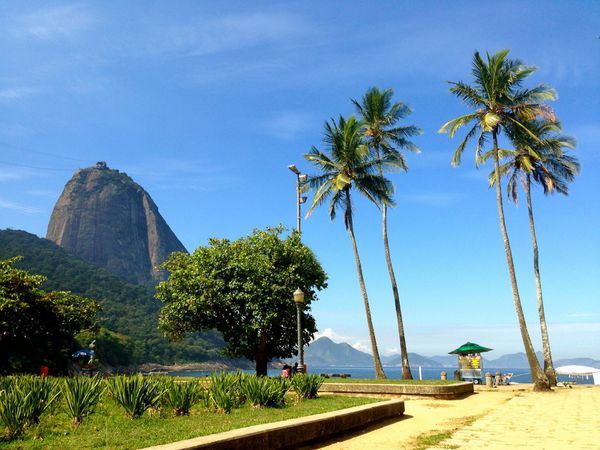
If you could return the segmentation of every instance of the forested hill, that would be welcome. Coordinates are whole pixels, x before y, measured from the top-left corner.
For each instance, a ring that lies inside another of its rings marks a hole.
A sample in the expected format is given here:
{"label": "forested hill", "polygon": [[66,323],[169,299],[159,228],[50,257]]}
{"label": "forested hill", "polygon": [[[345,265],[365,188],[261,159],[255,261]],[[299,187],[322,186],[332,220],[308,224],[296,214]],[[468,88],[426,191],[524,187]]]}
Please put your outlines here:
{"label": "forested hill", "polygon": [[131,349],[132,358],[124,358],[120,363],[133,363],[152,362],[164,364],[201,361],[220,358],[220,349],[224,345],[222,340],[217,334],[212,332],[193,336],[180,343],[170,343],[161,334],[157,327],[157,322],[161,304],[146,287],[129,283],[103,269],[74,256],[52,242],[21,230],[0,230],[0,259],[8,259],[19,255],[25,258],[15,265],[32,273],[45,275],[48,279],[42,288],[50,290],[67,290],[77,294],[96,299],[102,307],[99,317],[101,326],[130,338],[124,340]]}

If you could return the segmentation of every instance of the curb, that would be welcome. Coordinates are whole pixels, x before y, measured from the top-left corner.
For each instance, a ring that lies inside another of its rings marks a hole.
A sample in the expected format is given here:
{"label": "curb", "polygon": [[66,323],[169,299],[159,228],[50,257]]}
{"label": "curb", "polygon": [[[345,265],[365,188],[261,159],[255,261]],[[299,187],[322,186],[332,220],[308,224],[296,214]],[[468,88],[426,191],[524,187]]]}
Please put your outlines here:
{"label": "curb", "polygon": [[318,393],[337,394],[350,394],[400,396],[404,395],[417,396],[426,396],[433,397],[437,399],[458,399],[474,393],[474,383],[466,382],[443,385],[380,384],[354,383],[323,383]]}
{"label": "curb", "polygon": [[191,450],[195,449],[234,450],[261,449],[271,450],[297,447],[318,440],[327,438],[359,428],[363,428],[376,422],[402,416],[405,409],[403,400],[395,399],[378,403],[365,405],[321,414],[267,424],[253,426],[167,444],[149,447],[143,450]]}

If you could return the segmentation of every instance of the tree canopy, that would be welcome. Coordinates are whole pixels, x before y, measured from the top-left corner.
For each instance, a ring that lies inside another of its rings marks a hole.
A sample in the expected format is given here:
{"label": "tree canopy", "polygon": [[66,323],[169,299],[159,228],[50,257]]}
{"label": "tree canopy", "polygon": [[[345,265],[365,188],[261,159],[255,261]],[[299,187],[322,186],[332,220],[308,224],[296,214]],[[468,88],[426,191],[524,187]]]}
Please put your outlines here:
{"label": "tree canopy", "polygon": [[302,339],[304,344],[308,344],[316,331],[315,320],[309,312],[312,301],[317,300],[317,292],[326,287],[326,275],[312,251],[301,243],[299,234],[294,232],[282,239],[283,227],[278,227],[256,230],[249,236],[233,241],[226,239],[210,239],[208,246],[199,247],[192,254],[174,253],[163,265],[170,273],[169,280],[159,283],[156,296],[165,303],[160,315],[160,325],[166,335],[173,339],[180,339],[187,333],[204,330],[215,329],[222,333],[226,343],[226,353],[234,357],[243,357],[256,361],[257,374],[266,374],[268,359],[289,357],[297,351],[297,327],[293,292],[299,287],[305,294],[305,300],[301,308],[302,318]]}
{"label": "tree canopy", "polygon": [[64,291],[47,292],[40,289],[41,284],[45,281],[45,277],[15,268],[13,265],[19,258],[0,261],[0,362],[0,372],[8,373],[15,372],[37,372],[41,365],[47,365],[60,372],[65,370],[69,356],[76,346],[75,335],[79,332],[95,325],[96,314],[100,307],[95,300],[83,297]]}

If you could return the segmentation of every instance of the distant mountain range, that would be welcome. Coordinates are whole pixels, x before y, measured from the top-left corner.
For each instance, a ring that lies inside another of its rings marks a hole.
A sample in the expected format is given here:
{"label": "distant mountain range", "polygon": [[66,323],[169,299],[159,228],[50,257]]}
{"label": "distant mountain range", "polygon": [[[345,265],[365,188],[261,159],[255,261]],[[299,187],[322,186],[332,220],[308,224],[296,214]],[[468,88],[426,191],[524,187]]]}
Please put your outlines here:
{"label": "distant mountain range", "polygon": [[[356,349],[346,343],[336,343],[326,337],[321,337],[310,344],[305,350],[305,361],[314,367],[369,367],[373,365],[372,356]],[[409,352],[409,362],[412,367],[456,367],[457,359],[456,355],[444,355],[428,357]],[[497,368],[529,368],[525,352],[504,355],[494,360],[483,359],[484,367]],[[571,358],[554,361],[555,367],[574,364],[600,368],[600,361],[589,358]],[[389,355],[382,357],[383,365],[389,367],[401,367],[401,360],[400,355]],[[541,352],[537,352],[538,359],[543,366],[543,356]]]}

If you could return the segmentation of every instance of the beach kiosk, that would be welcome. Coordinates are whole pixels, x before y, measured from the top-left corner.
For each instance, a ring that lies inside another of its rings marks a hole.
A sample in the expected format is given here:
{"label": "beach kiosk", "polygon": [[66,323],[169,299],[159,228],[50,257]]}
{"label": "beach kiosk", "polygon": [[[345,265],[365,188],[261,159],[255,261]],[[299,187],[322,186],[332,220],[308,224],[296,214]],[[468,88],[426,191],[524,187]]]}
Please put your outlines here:
{"label": "beach kiosk", "polygon": [[479,384],[483,383],[483,361],[481,357],[481,353],[491,351],[492,349],[481,346],[475,343],[467,342],[458,348],[448,353],[458,355],[458,376],[460,380],[473,382],[475,384]]}

